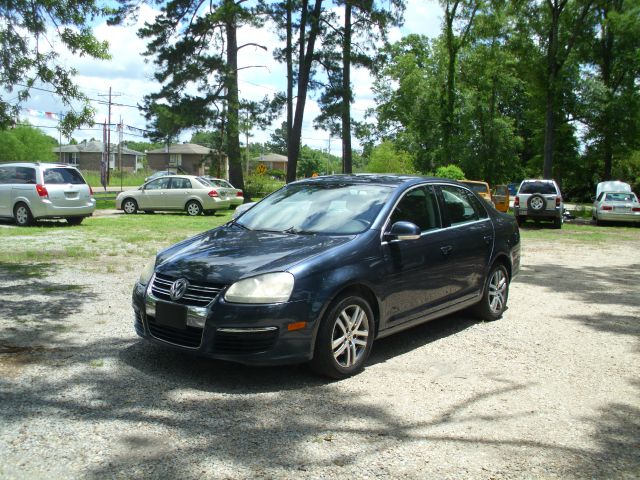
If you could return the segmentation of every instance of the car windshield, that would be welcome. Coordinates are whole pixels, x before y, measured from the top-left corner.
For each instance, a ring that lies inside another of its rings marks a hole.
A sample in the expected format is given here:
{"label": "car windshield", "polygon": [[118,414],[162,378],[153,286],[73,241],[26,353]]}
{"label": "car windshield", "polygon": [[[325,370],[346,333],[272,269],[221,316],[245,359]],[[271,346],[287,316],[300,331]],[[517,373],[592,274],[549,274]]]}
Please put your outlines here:
{"label": "car windshield", "polygon": [[247,211],[236,223],[250,230],[285,232],[292,233],[351,234],[360,233],[368,229],[392,191],[392,187],[377,185],[359,185],[339,183],[329,183],[325,184],[313,183],[286,186],[263,200]]}
{"label": "car windshield", "polygon": [[76,170],[71,168],[50,168],[44,171],[44,184],[86,184],[80,173]]}
{"label": "car windshield", "polygon": [[605,201],[628,202],[634,202],[635,200],[635,195],[631,193],[607,193],[606,196]]}
{"label": "car windshield", "polygon": [[548,182],[527,182],[520,187],[519,194],[532,194],[536,193],[545,194],[557,194],[555,187],[552,183]]}

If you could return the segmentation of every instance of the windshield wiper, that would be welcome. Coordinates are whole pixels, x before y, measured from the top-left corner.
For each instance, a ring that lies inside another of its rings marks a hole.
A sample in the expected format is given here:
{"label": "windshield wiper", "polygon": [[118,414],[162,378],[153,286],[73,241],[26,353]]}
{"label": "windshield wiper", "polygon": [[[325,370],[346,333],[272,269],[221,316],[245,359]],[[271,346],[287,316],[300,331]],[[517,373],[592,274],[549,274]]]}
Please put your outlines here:
{"label": "windshield wiper", "polygon": [[250,230],[250,229],[242,224],[241,224],[235,220],[231,220],[231,224],[239,227],[245,230]]}
{"label": "windshield wiper", "polygon": [[282,233],[292,234],[311,235],[315,234],[315,232],[300,230],[292,226],[282,231]]}

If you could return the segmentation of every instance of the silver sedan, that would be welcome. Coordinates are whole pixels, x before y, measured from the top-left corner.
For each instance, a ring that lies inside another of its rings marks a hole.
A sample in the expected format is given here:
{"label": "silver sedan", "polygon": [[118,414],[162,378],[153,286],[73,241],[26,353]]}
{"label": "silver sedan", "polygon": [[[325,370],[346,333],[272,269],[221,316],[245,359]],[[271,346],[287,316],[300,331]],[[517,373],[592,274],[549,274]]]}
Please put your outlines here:
{"label": "silver sedan", "polygon": [[134,214],[140,210],[145,212],[179,210],[184,210],[190,217],[229,208],[230,204],[229,200],[222,197],[218,191],[207,182],[201,181],[197,176],[177,175],[169,175],[149,181],[137,189],[121,192],[116,198],[116,208],[122,210],[128,214]]}
{"label": "silver sedan", "polygon": [[226,180],[209,176],[200,177],[204,179],[217,189],[223,198],[225,197],[229,199],[231,208],[234,208],[244,203],[244,198],[243,191],[234,187]]}
{"label": "silver sedan", "polygon": [[601,224],[605,221],[616,222],[640,222],[640,204],[636,195],[632,192],[602,192],[594,202],[592,217],[596,224]]}

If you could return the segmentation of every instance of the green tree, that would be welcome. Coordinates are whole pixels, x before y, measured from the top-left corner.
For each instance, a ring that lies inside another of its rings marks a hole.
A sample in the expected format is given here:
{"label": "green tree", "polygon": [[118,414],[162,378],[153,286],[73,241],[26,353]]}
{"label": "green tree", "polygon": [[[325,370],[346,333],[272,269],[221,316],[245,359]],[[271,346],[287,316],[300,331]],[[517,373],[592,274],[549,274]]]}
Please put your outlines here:
{"label": "green tree", "polygon": [[397,150],[393,143],[389,142],[385,142],[373,148],[369,162],[367,166],[367,170],[372,173],[395,173],[399,174],[406,173],[416,173],[413,164],[414,160],[410,154],[406,152]]}
{"label": "green tree", "polygon": [[[87,98],[73,81],[76,71],[59,61],[60,45],[75,55],[104,59],[109,59],[108,44],[97,40],[90,25],[95,18],[112,12],[94,0],[61,0],[53,2],[19,0],[0,3],[0,50],[0,85],[7,93],[0,92],[0,130],[9,127],[18,116],[22,104],[30,98],[32,87],[44,88],[52,91],[69,109],[61,122],[61,130],[69,137],[76,126],[93,123],[93,111]],[[58,41],[58,48],[50,48]],[[76,104],[77,100],[81,105],[79,109]]]}
{"label": "green tree", "polygon": [[[240,144],[240,114],[241,104],[238,87],[238,50],[249,46],[266,50],[264,46],[252,42],[238,44],[237,31],[241,25],[256,24],[259,20],[253,9],[232,0],[219,0],[205,4],[196,0],[176,0],[165,3],[152,24],[147,24],[140,30],[139,35],[149,40],[146,55],[152,58],[157,67],[155,77],[162,85],[160,91],[147,96],[146,101],[152,128],[165,136],[171,136],[173,132],[195,127],[204,128],[217,127],[225,140],[229,166],[230,181],[238,188],[243,188],[243,177]],[[172,118],[172,123],[158,122],[164,118]],[[131,5],[125,4],[122,11],[126,14]]]}
{"label": "green tree", "polygon": [[55,162],[57,158],[52,149],[57,145],[57,141],[39,130],[30,126],[19,126],[15,128],[6,130],[0,130],[0,158],[4,161],[26,161],[31,162],[36,161],[51,162]]}

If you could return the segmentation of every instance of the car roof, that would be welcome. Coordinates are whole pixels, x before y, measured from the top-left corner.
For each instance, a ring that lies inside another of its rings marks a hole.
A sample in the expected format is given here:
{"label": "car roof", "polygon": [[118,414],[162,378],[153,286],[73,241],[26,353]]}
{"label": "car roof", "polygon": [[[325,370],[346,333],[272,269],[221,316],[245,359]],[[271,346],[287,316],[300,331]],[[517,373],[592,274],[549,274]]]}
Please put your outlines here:
{"label": "car roof", "polygon": [[39,166],[49,168],[53,167],[58,168],[76,168],[72,165],[65,164],[46,162],[13,162],[11,163],[0,163],[0,166],[28,167],[37,167]]}
{"label": "car roof", "polygon": [[372,184],[379,185],[395,186],[416,184],[427,182],[436,183],[440,182],[459,183],[453,180],[435,177],[429,177],[414,175],[390,174],[338,174],[308,178],[293,182],[293,184],[327,184],[346,183],[356,185]]}

